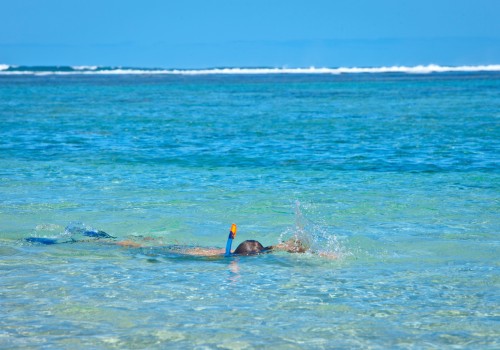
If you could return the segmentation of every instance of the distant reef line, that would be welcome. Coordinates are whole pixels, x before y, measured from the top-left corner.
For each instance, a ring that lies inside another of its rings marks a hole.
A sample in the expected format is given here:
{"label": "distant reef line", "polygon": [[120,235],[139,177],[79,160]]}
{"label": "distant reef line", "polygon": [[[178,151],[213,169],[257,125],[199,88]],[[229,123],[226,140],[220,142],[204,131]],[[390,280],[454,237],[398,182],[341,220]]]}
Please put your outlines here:
{"label": "distant reef line", "polygon": [[480,65],[444,66],[435,64],[411,66],[391,66],[369,67],[304,67],[300,68],[278,67],[219,67],[200,69],[179,69],[147,68],[107,66],[30,66],[0,64],[0,75],[118,75],[122,74],[137,75],[251,75],[278,74],[353,74],[366,73],[370,74],[387,73],[425,74],[434,73],[459,72],[500,72],[500,64]]}

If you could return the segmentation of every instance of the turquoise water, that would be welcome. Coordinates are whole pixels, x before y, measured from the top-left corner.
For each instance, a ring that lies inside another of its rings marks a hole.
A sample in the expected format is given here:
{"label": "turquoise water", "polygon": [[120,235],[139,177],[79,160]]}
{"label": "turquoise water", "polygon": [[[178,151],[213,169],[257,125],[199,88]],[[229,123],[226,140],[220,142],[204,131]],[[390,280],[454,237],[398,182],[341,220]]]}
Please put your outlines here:
{"label": "turquoise water", "polygon": [[[500,347],[500,305],[499,226],[500,73],[299,75],[138,75],[0,76],[0,348],[92,348],[282,348],[286,349],[361,348],[449,348],[492,349]],[[224,247],[229,227],[234,221],[239,227],[235,243],[254,238],[269,246],[296,234],[312,244],[307,254],[278,253],[254,257],[208,258],[188,257],[172,253],[168,244]],[[155,238],[143,248],[122,248],[100,240],[45,246],[25,242],[26,237],[69,238],[65,227],[73,222],[105,231],[119,239]],[[338,256],[337,260],[320,257],[322,253]]]}

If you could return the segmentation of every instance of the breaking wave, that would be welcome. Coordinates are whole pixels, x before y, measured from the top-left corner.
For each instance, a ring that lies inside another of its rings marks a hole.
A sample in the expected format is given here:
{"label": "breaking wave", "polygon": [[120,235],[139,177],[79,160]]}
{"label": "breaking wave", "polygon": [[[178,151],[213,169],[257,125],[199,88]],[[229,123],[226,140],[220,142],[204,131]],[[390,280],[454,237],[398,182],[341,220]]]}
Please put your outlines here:
{"label": "breaking wave", "polygon": [[52,75],[254,75],[277,74],[358,74],[362,73],[369,74],[392,73],[420,74],[457,72],[500,72],[500,65],[453,66],[444,66],[432,64],[428,65],[408,66],[359,67],[316,68],[318,67],[299,68],[229,68],[189,69],[134,68],[130,67],[79,66],[13,66],[4,64],[0,64],[0,75],[33,75],[37,76]]}
{"label": "breaking wave", "polygon": [[98,66],[71,66],[74,70],[81,71],[93,71],[98,69]]}

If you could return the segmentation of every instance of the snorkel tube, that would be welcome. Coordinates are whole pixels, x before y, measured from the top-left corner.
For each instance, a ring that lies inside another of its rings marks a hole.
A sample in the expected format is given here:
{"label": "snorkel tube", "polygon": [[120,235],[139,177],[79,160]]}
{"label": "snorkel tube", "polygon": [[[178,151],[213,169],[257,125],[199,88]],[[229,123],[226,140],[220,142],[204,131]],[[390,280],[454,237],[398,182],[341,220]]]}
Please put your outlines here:
{"label": "snorkel tube", "polygon": [[231,227],[228,238],[226,246],[225,257],[231,256],[231,248],[234,237],[235,238],[237,230],[237,228],[236,224],[232,224]]}

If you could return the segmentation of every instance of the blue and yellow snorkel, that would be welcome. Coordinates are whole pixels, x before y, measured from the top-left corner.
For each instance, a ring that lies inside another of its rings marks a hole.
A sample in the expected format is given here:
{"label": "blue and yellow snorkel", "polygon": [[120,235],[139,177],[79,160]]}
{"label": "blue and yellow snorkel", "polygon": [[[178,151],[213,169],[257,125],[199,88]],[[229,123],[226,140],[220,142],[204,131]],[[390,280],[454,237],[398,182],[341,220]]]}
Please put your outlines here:
{"label": "blue and yellow snorkel", "polygon": [[231,249],[232,243],[236,235],[237,229],[237,228],[236,224],[232,224],[230,230],[226,246],[225,257],[231,256]]}

